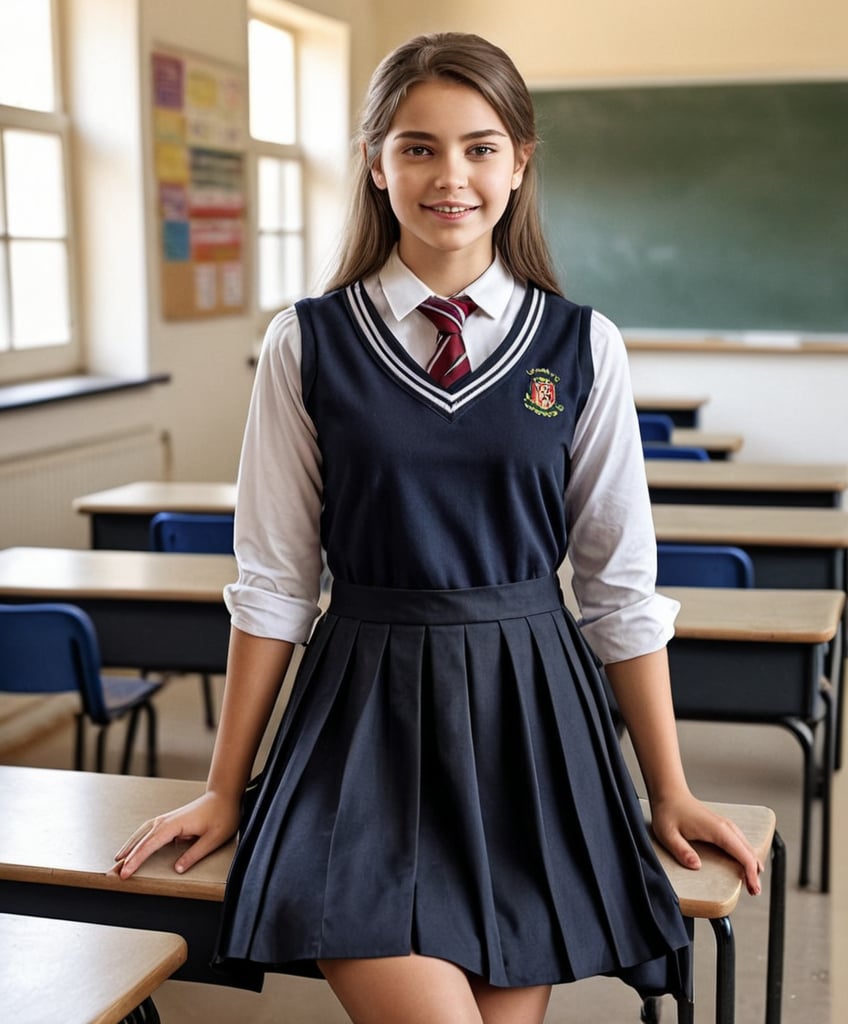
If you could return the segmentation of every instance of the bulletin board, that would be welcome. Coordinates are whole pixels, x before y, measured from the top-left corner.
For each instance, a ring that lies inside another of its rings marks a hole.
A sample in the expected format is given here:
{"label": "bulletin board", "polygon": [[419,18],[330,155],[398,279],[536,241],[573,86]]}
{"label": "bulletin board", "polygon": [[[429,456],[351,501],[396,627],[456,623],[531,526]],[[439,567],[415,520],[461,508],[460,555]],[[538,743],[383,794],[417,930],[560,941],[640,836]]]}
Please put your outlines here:
{"label": "bulletin board", "polygon": [[246,135],[245,131],[246,85],[244,75],[237,69],[187,54],[157,51],[152,54],[152,114],[155,181],[160,242],[162,314],[167,321],[237,314],[246,309]]}

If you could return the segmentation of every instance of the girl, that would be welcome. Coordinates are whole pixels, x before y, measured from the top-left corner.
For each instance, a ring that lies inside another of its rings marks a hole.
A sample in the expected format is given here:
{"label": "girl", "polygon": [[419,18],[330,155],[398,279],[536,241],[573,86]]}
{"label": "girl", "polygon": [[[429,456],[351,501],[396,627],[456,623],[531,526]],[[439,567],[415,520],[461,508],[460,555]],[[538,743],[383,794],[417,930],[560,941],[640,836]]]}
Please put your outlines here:
{"label": "girl", "polygon": [[[601,661],[632,738],[648,791],[655,834],[680,862],[697,869],[693,838],[719,844],[740,861],[749,890],[759,892],[757,857],[732,824],[706,810],[688,790],[679,758],[665,650],[677,606],[654,593],[655,547],[637,423],[622,340],[608,319],[563,299],[552,271],[536,208],[534,115],[528,91],[506,53],[474,35],[442,34],[414,39],[386,58],[374,74],[362,121],[361,160],[343,257],[327,293],[278,314],[267,331],[245,434],[235,515],[239,579],[225,593],[233,624],[223,709],[205,796],[143,825],[116,856],[125,879],[155,850],[177,837],[194,839],[175,864],[183,872],[240,828],[240,800],[295,644],[306,640],[317,612],[323,545],[333,580],[330,607],[313,631],[252,809],[243,819],[223,913],[217,961],[243,983],[267,970],[325,976],[356,1024],[529,1024],[543,1020],[551,984],[604,973],[620,977],[647,995],[677,985],[689,941],[675,899],[655,858],[608,712]],[[568,550],[581,612],[580,629],[563,606],[556,573]]]}

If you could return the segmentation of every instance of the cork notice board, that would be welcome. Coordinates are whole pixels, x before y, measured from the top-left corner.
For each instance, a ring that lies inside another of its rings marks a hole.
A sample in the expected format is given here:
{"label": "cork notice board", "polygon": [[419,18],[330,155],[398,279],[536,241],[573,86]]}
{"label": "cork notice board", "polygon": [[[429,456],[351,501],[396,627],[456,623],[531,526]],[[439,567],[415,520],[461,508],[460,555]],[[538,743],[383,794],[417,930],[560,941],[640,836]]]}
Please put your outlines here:
{"label": "cork notice board", "polygon": [[168,52],[153,52],[152,59],[154,165],[160,237],[162,316],[170,321],[241,313],[245,308],[246,282],[245,251],[245,152],[244,116],[246,91],[244,77],[238,70],[193,56]]}

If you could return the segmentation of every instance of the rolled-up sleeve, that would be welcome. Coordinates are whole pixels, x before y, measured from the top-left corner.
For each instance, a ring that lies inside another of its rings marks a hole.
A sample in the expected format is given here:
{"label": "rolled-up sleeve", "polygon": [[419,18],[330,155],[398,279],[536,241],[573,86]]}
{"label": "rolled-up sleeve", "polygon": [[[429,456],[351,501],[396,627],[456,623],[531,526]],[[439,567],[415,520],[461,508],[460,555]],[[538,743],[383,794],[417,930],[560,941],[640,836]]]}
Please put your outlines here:
{"label": "rolled-up sleeve", "polygon": [[275,316],[268,328],[261,350],[243,440],[237,487],[234,540],[239,579],[225,588],[224,598],[234,626],[249,634],[296,642],[307,640],[318,611],[322,562],[318,527],[322,498],[320,455],[315,428],[303,404],[300,367],[301,341],[296,313],[292,307]]}
{"label": "rolled-up sleeve", "polygon": [[565,499],[569,534],[568,556],[573,572],[572,585],[579,610],[579,626],[593,650],[605,665],[660,650],[672,636],[679,603],[656,593],[656,544],[637,417],[623,339],[614,324],[595,311],[592,322],[592,352],[596,376],[573,439],[571,473]]}

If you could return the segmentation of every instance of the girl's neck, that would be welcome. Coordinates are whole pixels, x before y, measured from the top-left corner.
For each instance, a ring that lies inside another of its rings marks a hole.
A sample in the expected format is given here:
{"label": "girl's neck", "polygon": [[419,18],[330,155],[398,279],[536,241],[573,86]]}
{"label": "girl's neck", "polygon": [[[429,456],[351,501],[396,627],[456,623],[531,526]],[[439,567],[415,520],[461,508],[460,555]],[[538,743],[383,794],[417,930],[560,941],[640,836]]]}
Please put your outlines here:
{"label": "girl's neck", "polygon": [[398,250],[398,254],[403,263],[436,294],[446,297],[460,293],[472,282],[481,276],[491,265],[494,255],[491,249],[473,261],[469,259],[467,252],[452,253],[448,251],[417,251],[410,253],[401,240]]}

